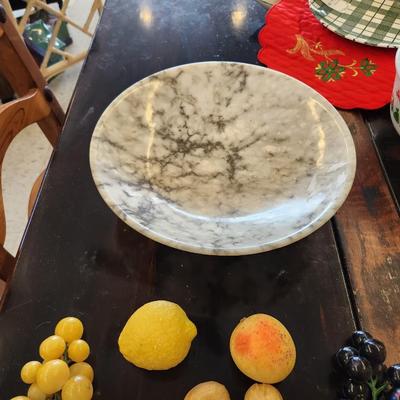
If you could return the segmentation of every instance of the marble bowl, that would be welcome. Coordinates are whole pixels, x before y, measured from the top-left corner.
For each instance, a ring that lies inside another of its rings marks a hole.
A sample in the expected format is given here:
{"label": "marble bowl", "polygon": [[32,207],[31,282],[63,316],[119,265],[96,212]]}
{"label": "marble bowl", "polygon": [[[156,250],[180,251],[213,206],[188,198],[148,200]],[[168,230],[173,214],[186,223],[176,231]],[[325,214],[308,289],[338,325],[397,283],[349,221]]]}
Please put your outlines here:
{"label": "marble bowl", "polygon": [[355,148],[349,129],[339,114],[329,102],[308,86],[284,74],[258,66],[228,62],[206,62],[180,66],[162,71],[139,81],[119,95],[107,108],[96,125],[90,147],[90,163],[94,180],[103,199],[119,217],[134,229],[154,240],[176,248],[196,253],[218,255],[239,255],[263,252],[287,245],[307,236],[329,220],[345,200],[353,182],[356,165]]}

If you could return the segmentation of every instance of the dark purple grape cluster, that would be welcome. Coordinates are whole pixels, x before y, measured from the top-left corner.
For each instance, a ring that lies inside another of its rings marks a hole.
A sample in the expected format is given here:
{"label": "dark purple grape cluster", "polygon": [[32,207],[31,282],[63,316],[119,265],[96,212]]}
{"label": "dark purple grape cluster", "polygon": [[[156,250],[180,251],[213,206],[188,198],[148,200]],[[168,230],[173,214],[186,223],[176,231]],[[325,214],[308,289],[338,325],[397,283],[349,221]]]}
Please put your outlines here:
{"label": "dark purple grape cluster", "polygon": [[349,340],[349,344],[339,349],[335,356],[336,363],[344,379],[339,395],[341,400],[400,400],[400,364],[396,364],[388,368],[384,364],[386,357],[386,349],[384,344],[380,341],[374,338],[367,331],[355,331]]}

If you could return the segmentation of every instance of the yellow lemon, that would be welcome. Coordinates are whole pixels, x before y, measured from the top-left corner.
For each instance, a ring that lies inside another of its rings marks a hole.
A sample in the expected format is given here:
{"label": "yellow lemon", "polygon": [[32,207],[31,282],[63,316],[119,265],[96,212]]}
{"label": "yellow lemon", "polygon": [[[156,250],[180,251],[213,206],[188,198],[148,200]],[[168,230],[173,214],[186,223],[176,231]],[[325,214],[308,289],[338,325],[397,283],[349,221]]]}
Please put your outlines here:
{"label": "yellow lemon", "polygon": [[127,322],[121,333],[118,341],[119,345],[120,351],[126,359],[138,367],[150,370],[167,370],[179,364],[187,355],[190,349],[191,343],[197,334],[196,326],[189,320],[186,314],[180,306],[174,303],[162,300],[158,300],[145,304],[134,312]]}

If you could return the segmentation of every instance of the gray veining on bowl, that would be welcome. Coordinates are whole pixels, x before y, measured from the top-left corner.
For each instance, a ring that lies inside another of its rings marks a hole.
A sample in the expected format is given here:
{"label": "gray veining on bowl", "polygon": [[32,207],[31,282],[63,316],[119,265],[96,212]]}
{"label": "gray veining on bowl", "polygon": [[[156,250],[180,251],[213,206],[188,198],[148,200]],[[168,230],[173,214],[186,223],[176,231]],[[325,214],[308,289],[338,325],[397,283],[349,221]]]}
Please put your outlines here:
{"label": "gray veining on bowl", "polygon": [[146,78],[127,89],[110,104],[97,123],[90,146],[90,162],[94,180],[104,200],[121,219],[142,234],[167,245],[196,253],[220,255],[235,255],[256,253],[284,246],[305,237],[330,219],[346,198],[354,178],[356,163],[354,144],[345,122],[330,103],[308,86],[282,73],[253,65],[224,62],[208,62],[185,65],[166,70]]}

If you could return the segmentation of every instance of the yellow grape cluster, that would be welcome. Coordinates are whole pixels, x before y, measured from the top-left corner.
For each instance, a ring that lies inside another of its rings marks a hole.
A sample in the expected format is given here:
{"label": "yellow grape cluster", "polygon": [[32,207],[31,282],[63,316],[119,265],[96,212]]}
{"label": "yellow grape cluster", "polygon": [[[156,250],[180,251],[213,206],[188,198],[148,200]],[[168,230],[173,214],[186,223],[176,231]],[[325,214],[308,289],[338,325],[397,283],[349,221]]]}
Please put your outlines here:
{"label": "yellow grape cluster", "polygon": [[84,328],[82,322],[78,319],[74,317],[66,317],[58,322],[55,329],[55,334],[45,339],[40,345],[39,350],[39,354],[43,361],[31,361],[25,364],[21,370],[21,378],[23,382],[30,385],[26,396],[17,396],[10,400],[46,400],[51,399],[74,400],[90,400],[93,395],[93,389],[92,384],[94,377],[94,372],[91,366],[85,362],[90,353],[90,348],[87,342],[81,339],[83,335]]}

